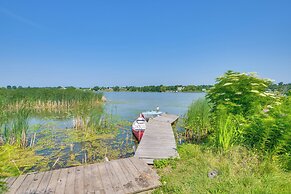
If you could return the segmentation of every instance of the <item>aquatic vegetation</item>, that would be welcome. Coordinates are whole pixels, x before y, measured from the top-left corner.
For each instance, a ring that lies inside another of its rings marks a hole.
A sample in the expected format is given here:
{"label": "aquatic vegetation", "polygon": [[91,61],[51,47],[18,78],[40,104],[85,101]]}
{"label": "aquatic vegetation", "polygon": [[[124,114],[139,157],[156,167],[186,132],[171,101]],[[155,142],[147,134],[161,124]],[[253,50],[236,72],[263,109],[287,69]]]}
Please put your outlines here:
{"label": "aquatic vegetation", "polygon": [[[77,121],[81,121],[83,125],[76,125],[76,128],[91,129],[97,131],[102,128],[100,121],[101,116],[103,113],[101,102],[102,94],[91,91],[71,88],[67,89],[57,88],[30,88],[8,89],[1,88],[0,91],[0,107],[2,111],[0,117],[0,145],[6,143],[19,145],[25,147],[33,142],[28,142],[28,136],[27,131],[29,127],[28,124],[28,119],[32,117],[48,117],[46,116],[54,117],[61,115],[62,118],[70,118],[72,117],[77,118]],[[30,139],[34,139],[35,135],[34,133],[33,135]]]}
{"label": "aquatic vegetation", "polygon": [[10,89],[6,89],[0,88],[0,99],[2,98],[4,102],[8,105],[8,110],[13,110],[23,106],[30,107],[35,110],[39,109],[43,110],[44,109],[50,110],[57,109],[69,109],[75,106],[78,106],[79,103],[86,102],[91,104],[100,103],[103,95],[102,93],[96,93],[92,91],[88,90],[84,90],[72,88],[65,89],[63,88],[26,88]]}
{"label": "aquatic vegetation", "polygon": [[37,166],[38,166],[38,170],[45,170],[47,165],[47,160],[43,157],[35,154],[35,150],[31,148],[27,149],[20,148],[17,146],[6,144],[2,146],[0,146],[0,177],[15,176],[28,172],[32,170]]}
{"label": "aquatic vegetation", "polygon": [[18,146],[6,144],[1,146],[0,147],[0,193],[4,192],[6,189],[6,184],[3,182],[1,182],[1,178],[5,179],[4,178],[12,176],[16,176],[33,171],[43,171],[48,170],[48,160],[45,158],[39,155],[35,155],[35,151],[33,148],[29,148],[25,149]]}
{"label": "aquatic vegetation", "polygon": [[89,104],[85,103],[81,103],[77,110],[73,112],[72,110],[71,115],[72,113],[73,117],[74,128],[80,130],[84,130],[99,131],[97,130],[103,128],[103,123],[105,119],[103,108],[104,107],[100,105],[98,106],[93,106]]}
{"label": "aquatic vegetation", "polygon": [[197,99],[199,100],[193,102],[190,106],[184,120],[186,132],[187,134],[187,138],[199,142],[208,135],[211,131],[211,127],[209,115],[210,113],[210,107],[206,99]]}
{"label": "aquatic vegetation", "polygon": [[30,111],[28,110],[24,107],[20,108],[11,114],[8,114],[3,111],[6,116],[6,118],[1,120],[5,122],[0,123],[0,135],[2,139],[2,143],[16,144],[21,146],[22,147],[26,147],[27,141],[27,137],[28,123],[27,119],[29,118]]}

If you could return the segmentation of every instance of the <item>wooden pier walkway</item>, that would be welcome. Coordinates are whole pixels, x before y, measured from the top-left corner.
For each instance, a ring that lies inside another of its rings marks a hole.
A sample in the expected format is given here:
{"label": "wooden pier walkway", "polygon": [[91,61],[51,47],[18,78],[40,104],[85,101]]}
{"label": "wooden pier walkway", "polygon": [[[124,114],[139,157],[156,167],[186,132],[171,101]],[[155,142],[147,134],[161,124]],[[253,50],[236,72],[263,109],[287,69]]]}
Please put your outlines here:
{"label": "wooden pier walkway", "polygon": [[143,160],[149,164],[153,164],[153,160],[158,159],[174,158],[179,156],[177,150],[176,143],[172,127],[172,124],[180,117],[176,115],[164,114],[163,115],[150,119],[146,126],[146,129],[140,142],[135,154],[135,158],[136,157]]}
{"label": "wooden pier walkway", "polygon": [[27,174],[16,177],[11,177],[6,180],[9,189],[8,193],[16,193],[22,194],[27,193],[31,194],[40,193],[73,194],[92,193],[97,194],[110,193],[137,193],[153,189],[160,186],[159,178],[155,171],[148,166],[145,162],[133,157],[131,158],[121,159],[108,162],[93,164],[82,166],[61,169],[44,172]]}

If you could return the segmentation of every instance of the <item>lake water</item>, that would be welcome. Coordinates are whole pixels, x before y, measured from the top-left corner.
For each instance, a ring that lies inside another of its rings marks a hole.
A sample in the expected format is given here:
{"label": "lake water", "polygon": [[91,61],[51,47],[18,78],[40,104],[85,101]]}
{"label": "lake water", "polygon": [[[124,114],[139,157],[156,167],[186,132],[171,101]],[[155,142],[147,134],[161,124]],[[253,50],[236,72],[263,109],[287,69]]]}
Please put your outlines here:
{"label": "lake water", "polygon": [[205,93],[156,93],[148,92],[150,93],[140,92],[104,92],[105,97],[107,98],[107,102],[105,107],[107,112],[120,118],[125,120],[132,121],[143,111],[155,110],[158,105],[161,112],[166,112],[172,114],[177,114],[182,116],[186,113],[189,106],[192,102],[200,98],[205,96]]}

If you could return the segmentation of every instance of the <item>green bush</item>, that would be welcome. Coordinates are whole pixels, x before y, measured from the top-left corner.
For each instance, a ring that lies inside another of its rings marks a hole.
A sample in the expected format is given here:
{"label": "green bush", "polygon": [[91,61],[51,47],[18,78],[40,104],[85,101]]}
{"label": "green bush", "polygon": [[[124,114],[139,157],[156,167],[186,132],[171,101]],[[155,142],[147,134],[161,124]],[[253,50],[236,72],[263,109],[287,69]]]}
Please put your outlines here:
{"label": "green bush", "polygon": [[278,101],[279,99],[276,94],[267,90],[271,82],[271,80],[258,78],[255,73],[248,73],[250,74],[228,71],[221,77],[217,78],[216,83],[212,88],[208,91],[207,98],[211,104],[213,112],[217,111],[218,107],[222,105],[226,108],[229,113],[242,115],[247,116],[251,115],[255,113],[259,112],[268,105],[274,103],[274,101]]}
{"label": "green bush", "polygon": [[244,135],[244,144],[259,151],[265,155],[269,157],[277,158],[285,169],[291,170],[291,133],[291,97],[285,97],[281,105],[267,109],[258,114],[252,116],[249,121],[249,125],[245,128]]}
{"label": "green bush", "polygon": [[255,149],[265,156],[284,158],[285,164],[288,157],[290,160],[290,139],[291,123],[290,116],[291,112],[290,108],[291,106],[290,97],[281,95],[276,92],[270,92],[267,90],[271,82],[271,80],[258,78],[255,74],[250,73],[248,74],[228,71],[225,75],[217,79],[217,82],[207,95],[207,99],[210,101],[212,109],[211,115],[212,119],[211,122],[214,127],[216,143],[225,150],[232,146],[235,142]]}

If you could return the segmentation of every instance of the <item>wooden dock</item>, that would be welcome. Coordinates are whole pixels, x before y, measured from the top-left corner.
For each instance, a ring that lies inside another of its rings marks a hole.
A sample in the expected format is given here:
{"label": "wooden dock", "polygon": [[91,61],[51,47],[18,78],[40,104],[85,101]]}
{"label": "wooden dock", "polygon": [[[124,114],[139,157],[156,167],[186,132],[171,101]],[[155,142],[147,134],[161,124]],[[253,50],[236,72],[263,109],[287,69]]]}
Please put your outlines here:
{"label": "wooden dock", "polygon": [[177,150],[176,143],[172,127],[172,124],[180,117],[176,115],[164,114],[149,120],[147,124],[146,129],[140,142],[135,154],[135,158],[136,157],[143,160],[149,164],[153,164],[153,160],[157,159],[161,159],[174,158],[179,156]]}
{"label": "wooden dock", "polygon": [[148,166],[145,162],[133,157],[131,158],[121,159],[108,162],[93,164],[82,166],[61,169],[44,172],[27,174],[16,177],[11,177],[6,180],[9,189],[8,193],[17,193],[21,194],[26,193],[32,194],[39,193],[73,194],[92,193],[96,194],[115,193],[137,193],[153,189],[160,186],[159,178],[155,171]]}

